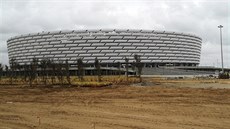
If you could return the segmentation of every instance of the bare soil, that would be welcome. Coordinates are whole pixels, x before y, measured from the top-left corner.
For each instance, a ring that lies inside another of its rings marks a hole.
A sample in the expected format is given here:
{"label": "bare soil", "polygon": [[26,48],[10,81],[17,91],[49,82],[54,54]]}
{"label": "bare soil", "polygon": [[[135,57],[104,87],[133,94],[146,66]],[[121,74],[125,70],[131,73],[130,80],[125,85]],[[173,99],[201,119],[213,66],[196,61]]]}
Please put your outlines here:
{"label": "bare soil", "polygon": [[[159,83],[153,86],[116,86],[96,88],[79,88],[75,87],[63,88],[58,87],[54,88],[35,87],[31,88],[27,87],[5,86],[0,86],[0,129],[230,129],[230,89],[216,88],[190,88],[191,86],[186,87],[187,84],[177,86],[177,83],[169,83],[165,84]],[[212,86],[218,86],[220,83],[212,83]],[[201,84],[197,83],[195,87]]]}

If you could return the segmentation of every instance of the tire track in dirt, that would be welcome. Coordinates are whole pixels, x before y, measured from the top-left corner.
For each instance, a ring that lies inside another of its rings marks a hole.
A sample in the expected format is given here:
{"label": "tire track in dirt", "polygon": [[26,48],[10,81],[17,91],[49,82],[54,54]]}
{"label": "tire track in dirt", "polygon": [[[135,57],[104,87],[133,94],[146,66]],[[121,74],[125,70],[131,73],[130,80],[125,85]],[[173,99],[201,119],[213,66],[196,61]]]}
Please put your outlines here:
{"label": "tire track in dirt", "polygon": [[[205,129],[216,128],[221,128],[225,129],[230,128],[230,112],[229,114],[230,106],[230,90],[216,89],[217,90],[209,89],[174,88],[160,87],[115,87],[117,88],[85,89],[47,89],[43,90],[34,88],[32,89],[6,88],[1,88],[0,93],[0,97],[2,98],[0,108],[0,125],[12,127],[13,128],[17,126],[20,128],[38,128],[37,124],[38,120],[36,116],[40,116],[42,123],[39,128],[55,129],[60,128],[66,129],[83,128],[92,128],[92,123],[96,123],[96,127],[101,129],[108,128],[124,129],[131,128],[141,129],[160,128],[170,128],[174,129],[183,128]],[[18,119],[11,118],[12,113]],[[29,93],[24,94],[25,91]]]}

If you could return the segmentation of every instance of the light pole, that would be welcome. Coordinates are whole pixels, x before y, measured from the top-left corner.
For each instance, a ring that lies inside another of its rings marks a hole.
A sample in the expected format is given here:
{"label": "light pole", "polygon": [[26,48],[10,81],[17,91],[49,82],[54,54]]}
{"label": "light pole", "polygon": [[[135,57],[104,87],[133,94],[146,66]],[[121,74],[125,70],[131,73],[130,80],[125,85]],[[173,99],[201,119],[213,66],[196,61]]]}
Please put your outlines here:
{"label": "light pole", "polygon": [[221,55],[222,69],[222,73],[224,73],[223,59],[223,55],[222,42],[222,30],[223,26],[221,25],[219,25],[218,28],[220,28],[220,35],[221,49]]}

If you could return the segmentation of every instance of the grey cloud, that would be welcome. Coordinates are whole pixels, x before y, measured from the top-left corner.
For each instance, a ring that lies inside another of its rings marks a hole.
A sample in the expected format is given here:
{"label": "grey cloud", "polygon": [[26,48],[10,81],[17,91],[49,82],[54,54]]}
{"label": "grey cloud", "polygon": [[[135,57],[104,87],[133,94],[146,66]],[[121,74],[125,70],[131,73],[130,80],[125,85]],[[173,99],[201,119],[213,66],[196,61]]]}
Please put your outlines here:
{"label": "grey cloud", "polygon": [[[0,42],[0,51],[1,55],[0,62],[8,63],[5,60],[7,56],[5,53],[7,51],[6,44],[6,40],[12,36],[28,33],[44,31],[75,29],[111,28],[138,29],[152,29],[185,32],[189,32],[198,35],[203,39],[203,43],[201,59],[201,65],[212,64],[213,60],[219,59],[219,29],[216,27],[220,24],[224,25],[223,32],[223,40],[225,51],[225,59],[227,60],[230,56],[230,50],[226,47],[229,46],[229,22],[229,14],[228,10],[229,2],[228,0],[214,0],[210,1],[206,0],[199,1],[195,0],[188,1],[184,0],[161,1],[157,0],[149,1],[151,0],[123,1],[119,0],[107,1],[95,0],[97,1],[79,1],[71,0],[65,1],[59,0],[37,1],[23,0],[23,2],[11,1],[2,1],[3,5],[0,11],[1,15],[0,32],[1,37]],[[230,68],[230,61],[226,65]]]}

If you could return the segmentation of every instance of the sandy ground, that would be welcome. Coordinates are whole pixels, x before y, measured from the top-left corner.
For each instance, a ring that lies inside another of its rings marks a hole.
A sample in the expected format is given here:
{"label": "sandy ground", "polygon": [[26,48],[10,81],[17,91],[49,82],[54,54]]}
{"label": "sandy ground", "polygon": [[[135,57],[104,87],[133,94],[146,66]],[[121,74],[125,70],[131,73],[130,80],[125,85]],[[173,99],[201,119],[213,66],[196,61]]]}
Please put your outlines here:
{"label": "sandy ground", "polygon": [[[67,88],[24,88],[5,86],[0,86],[0,129],[230,129],[230,89],[198,88],[192,88],[186,87],[177,86],[173,83],[168,83],[166,84],[158,84],[154,86],[115,86],[99,88],[79,88],[75,87]],[[212,85],[218,86],[218,83],[213,83]]]}

